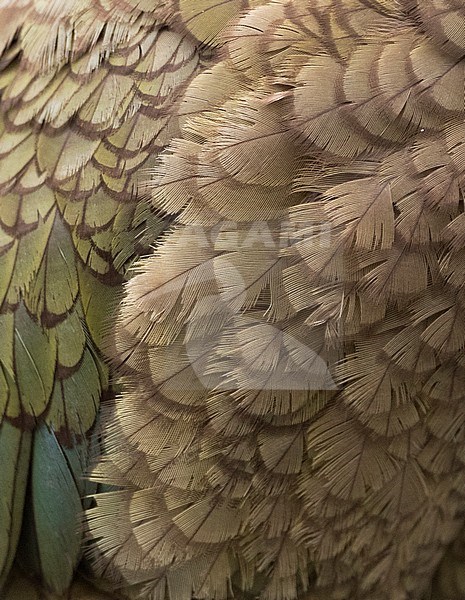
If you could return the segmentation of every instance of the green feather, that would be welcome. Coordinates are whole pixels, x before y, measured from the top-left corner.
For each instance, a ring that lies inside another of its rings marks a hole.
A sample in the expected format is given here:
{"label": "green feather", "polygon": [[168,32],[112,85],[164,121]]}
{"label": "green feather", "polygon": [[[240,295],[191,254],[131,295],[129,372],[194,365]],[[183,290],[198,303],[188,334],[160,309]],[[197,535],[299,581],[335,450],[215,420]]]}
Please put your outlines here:
{"label": "green feather", "polygon": [[16,313],[15,318],[14,349],[14,356],[17,379],[23,410],[34,416],[39,416],[47,406],[53,388],[56,356],[56,342],[55,337],[51,335],[29,316],[25,308],[21,306]]}
{"label": "green feather", "polygon": [[13,561],[19,537],[28,476],[28,471],[31,443],[31,433],[19,429],[13,426],[5,420],[0,426],[0,488],[1,492],[0,499],[0,589],[10,569]]}
{"label": "green feather", "polygon": [[[28,496],[28,503],[24,516],[23,533],[19,555],[22,563],[42,578],[48,587],[62,594],[71,582],[80,553],[81,536],[79,529],[81,507],[80,492],[82,488],[82,463],[74,456],[69,457],[68,452],[61,447],[54,432],[47,425],[43,424],[35,430],[33,441],[30,484]],[[88,444],[84,439],[83,444]]]}

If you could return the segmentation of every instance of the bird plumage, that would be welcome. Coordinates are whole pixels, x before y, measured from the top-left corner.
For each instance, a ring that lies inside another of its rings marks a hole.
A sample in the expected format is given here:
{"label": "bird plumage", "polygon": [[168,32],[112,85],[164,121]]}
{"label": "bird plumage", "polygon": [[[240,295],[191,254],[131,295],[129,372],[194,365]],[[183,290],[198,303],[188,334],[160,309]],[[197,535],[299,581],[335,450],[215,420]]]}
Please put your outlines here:
{"label": "bird plumage", "polygon": [[[249,592],[261,577],[260,597],[274,600],[301,597],[376,599],[420,597],[445,549],[461,529],[464,474],[460,459],[463,333],[458,235],[462,210],[460,193],[463,96],[462,57],[465,39],[455,32],[464,19],[463,8],[446,11],[432,2],[423,10],[410,2],[269,2],[248,11],[223,34],[224,45],[215,65],[189,85],[181,103],[182,137],[173,141],[152,174],[152,204],[176,217],[172,228],[128,285],[116,329],[116,346],[125,389],[106,431],[105,455],[93,476],[124,488],[97,499],[97,508],[90,510],[90,527],[102,549],[101,569],[109,565],[150,597],[176,599],[225,597],[232,585]],[[119,535],[108,535],[118,505]]]}
{"label": "bird plumage", "polygon": [[0,3],[2,29],[0,143],[0,330],[3,338],[0,353],[0,446],[2,502],[0,506],[0,584],[4,583],[15,557],[53,592],[66,592],[81,554],[82,532],[80,527],[81,499],[96,488],[84,479],[95,443],[91,441],[101,398],[110,393],[108,367],[104,360],[104,338],[118,300],[127,268],[134,256],[146,250],[165,225],[146,206],[139,204],[136,189],[142,168],[149,164],[177,131],[176,121],[167,110],[186,81],[198,67],[198,54],[194,44],[174,31],[160,28],[156,16],[138,3],[36,2]]}
{"label": "bird plumage", "polygon": [[[0,259],[12,275],[3,277],[6,355],[1,362],[9,396],[0,435],[0,449],[12,466],[5,476],[15,510],[6,522],[5,575],[14,557],[17,538],[36,539],[63,525],[47,519],[21,525],[23,503],[67,490],[85,471],[99,398],[108,385],[102,354],[111,353],[124,392],[101,413],[100,458],[86,487],[73,492],[65,527],[75,522],[80,496],[99,483],[119,488],[96,494],[87,516],[90,568],[126,597],[179,600],[249,595],[267,600],[389,600],[461,597],[460,555],[465,489],[463,407],[465,324],[463,317],[463,180],[465,8],[454,0],[249,0],[106,1],[81,5],[71,0],[63,5],[25,2],[21,14],[4,1],[13,18],[2,64],[4,132],[0,138],[1,222],[6,241]],[[61,593],[69,584],[81,548],[76,539],[71,561],[57,579],[38,569],[47,585]],[[154,243],[153,255],[137,263],[121,304],[117,292],[131,260]],[[104,343],[104,320],[119,312],[114,331]],[[76,394],[81,375],[86,384],[84,398]]]}

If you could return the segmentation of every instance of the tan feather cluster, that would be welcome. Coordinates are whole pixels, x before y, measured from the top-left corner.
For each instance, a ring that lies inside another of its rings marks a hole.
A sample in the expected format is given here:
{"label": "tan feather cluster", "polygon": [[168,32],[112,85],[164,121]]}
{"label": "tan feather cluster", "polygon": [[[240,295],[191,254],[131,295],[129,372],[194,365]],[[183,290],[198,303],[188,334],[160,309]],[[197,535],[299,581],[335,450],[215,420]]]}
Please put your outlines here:
{"label": "tan feather cluster", "polygon": [[[123,489],[99,496],[88,520],[100,554],[96,568],[132,587],[136,597],[169,600],[223,599],[238,589],[266,600],[318,599],[333,600],[397,600],[421,598],[445,549],[462,528],[465,496],[465,226],[463,192],[465,165],[464,83],[465,9],[459,0],[284,0],[224,3],[201,0],[197,11],[180,0],[173,27],[196,23],[198,40],[223,44],[213,54],[211,67],[193,79],[177,108],[182,132],[156,166],[151,185],[153,206],[175,217],[174,225],[129,284],[117,325],[116,348],[125,390],[105,430],[105,453],[93,477]],[[218,34],[222,21],[230,25]]]}

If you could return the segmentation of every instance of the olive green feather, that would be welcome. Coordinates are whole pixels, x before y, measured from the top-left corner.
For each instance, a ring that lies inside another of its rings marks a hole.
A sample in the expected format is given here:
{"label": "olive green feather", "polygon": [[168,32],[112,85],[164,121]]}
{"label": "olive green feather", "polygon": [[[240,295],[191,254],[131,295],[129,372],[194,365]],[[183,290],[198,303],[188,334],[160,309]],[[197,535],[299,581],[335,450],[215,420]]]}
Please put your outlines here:
{"label": "olive green feather", "polygon": [[[139,3],[69,2],[63,4],[24,0],[15,7],[0,2],[0,20],[7,36],[0,58],[0,335],[0,453],[2,460],[2,498],[0,506],[0,587],[4,586],[14,561],[34,577],[44,597],[66,597],[82,555],[84,535],[81,512],[88,503],[84,498],[97,487],[84,479],[97,443],[96,423],[102,400],[112,396],[112,372],[105,355],[110,343],[107,338],[129,267],[165,227],[165,222],[140,198],[141,170],[148,168],[178,129],[177,120],[168,114],[186,83],[198,69],[199,55],[193,40],[163,28],[166,12]],[[15,583],[5,589],[15,599]]]}

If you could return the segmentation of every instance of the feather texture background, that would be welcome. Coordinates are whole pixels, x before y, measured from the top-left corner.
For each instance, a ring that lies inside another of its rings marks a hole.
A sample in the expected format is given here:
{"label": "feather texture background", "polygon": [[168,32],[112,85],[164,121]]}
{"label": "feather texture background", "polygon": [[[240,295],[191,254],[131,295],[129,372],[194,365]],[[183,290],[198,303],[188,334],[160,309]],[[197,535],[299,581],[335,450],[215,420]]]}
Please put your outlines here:
{"label": "feather texture background", "polygon": [[[95,573],[117,597],[181,600],[254,596],[267,600],[391,600],[463,597],[462,544],[465,492],[463,403],[465,324],[463,317],[463,180],[465,9],[457,0],[228,0],[116,0],[0,3],[6,27],[1,58],[0,213],[0,327],[7,342],[0,356],[1,460],[6,502],[0,506],[0,568],[5,580],[16,555],[51,591],[30,594],[90,594],[80,581],[68,590],[81,552],[81,537],[75,535],[83,495],[95,492],[96,484],[120,488],[97,494],[87,515],[90,534],[88,558]],[[124,394],[102,412],[101,457],[89,481],[83,478],[96,442],[92,435],[101,398],[110,387],[104,353],[109,352],[120,375]],[[153,255],[139,262],[119,308],[114,337],[104,342],[131,260],[156,242]],[[16,571],[5,589],[13,600],[19,586]]]}
{"label": "feather texture background", "polygon": [[173,141],[152,174],[153,206],[175,217],[174,225],[129,285],[119,315],[115,341],[125,388],[113,418],[106,425],[105,453],[93,477],[124,488],[97,498],[97,507],[89,512],[90,527],[103,554],[96,565],[135,586],[143,598],[225,598],[234,586],[251,593],[260,580],[259,597],[268,599],[313,598],[421,598],[444,551],[462,528],[464,480],[461,407],[464,334],[461,257],[462,183],[464,8],[453,3],[322,1],[314,3],[282,1],[261,3],[239,16],[223,34],[224,46],[214,65],[189,84],[180,106],[182,136]]}

